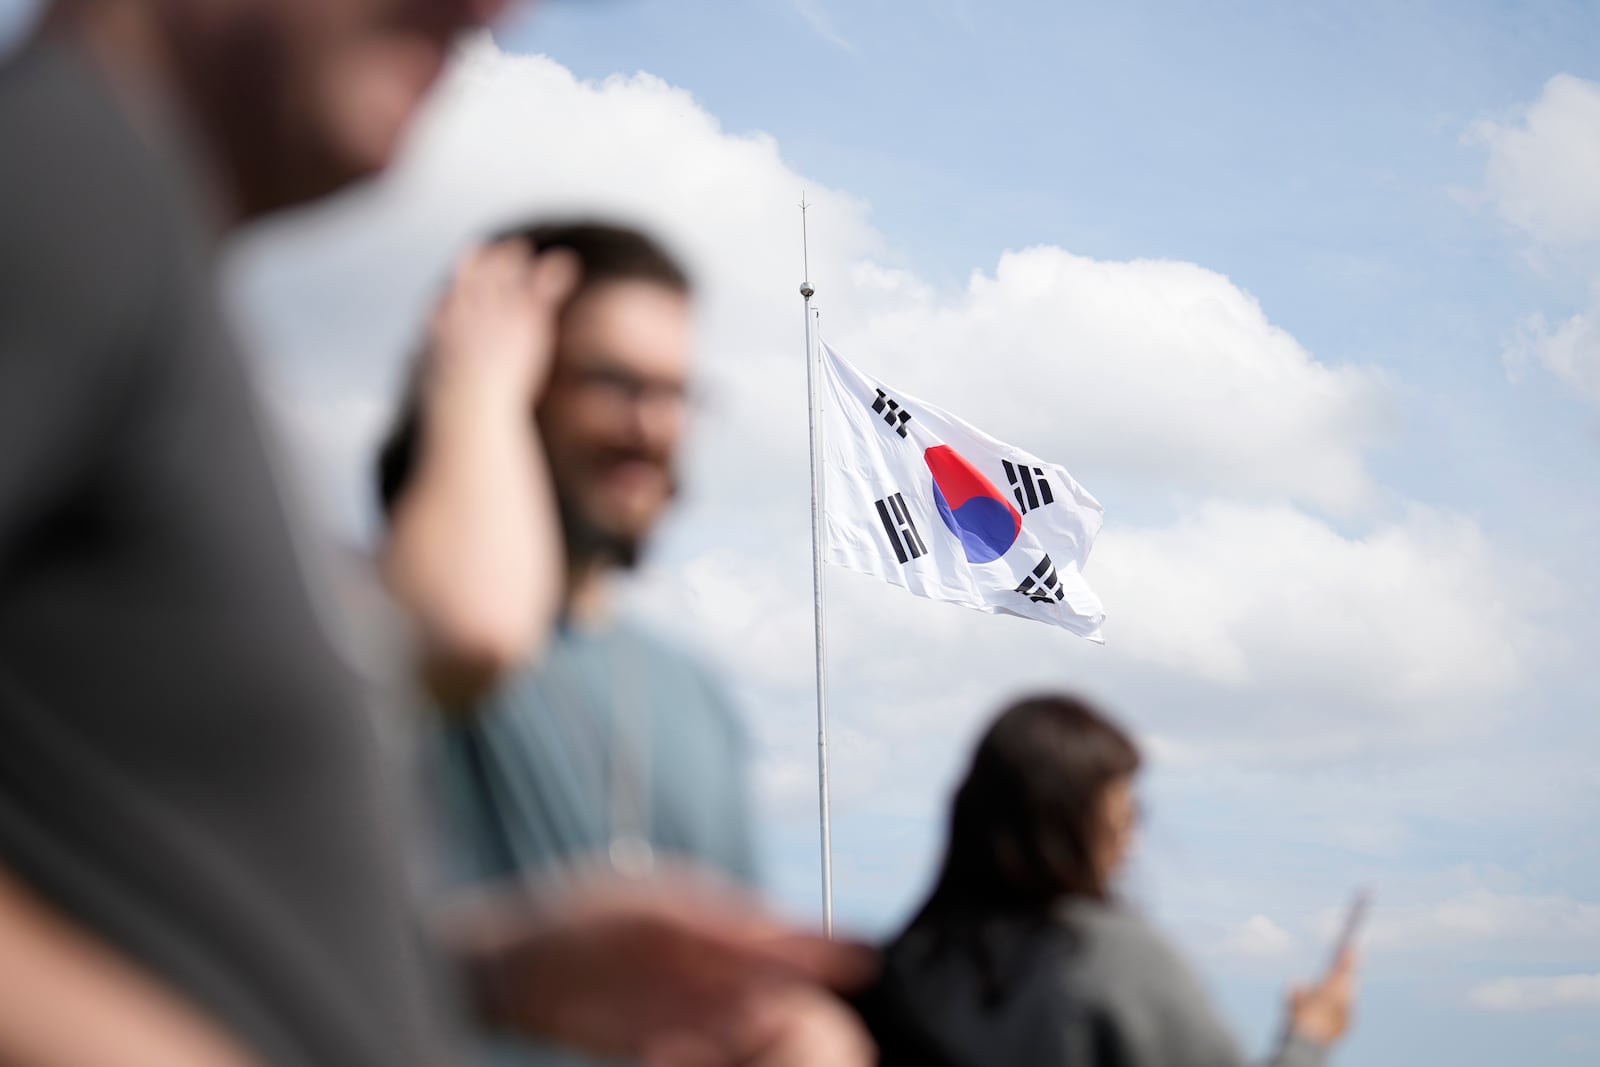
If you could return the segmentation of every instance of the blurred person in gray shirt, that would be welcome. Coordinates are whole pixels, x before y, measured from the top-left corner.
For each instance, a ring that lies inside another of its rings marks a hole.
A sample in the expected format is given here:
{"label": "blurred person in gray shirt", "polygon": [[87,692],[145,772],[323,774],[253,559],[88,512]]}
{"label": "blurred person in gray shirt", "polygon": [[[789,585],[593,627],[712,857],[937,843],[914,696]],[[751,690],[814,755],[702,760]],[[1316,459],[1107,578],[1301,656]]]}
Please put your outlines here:
{"label": "blurred person in gray shirt", "polygon": [[[829,1029],[803,1010],[810,979],[841,959],[742,906],[681,886],[599,885],[579,899],[505,897],[426,922],[404,883],[405,835],[311,536],[291,508],[248,375],[221,321],[213,291],[215,243],[229,228],[267,212],[320,198],[384,167],[458,32],[495,16],[500,0],[58,0],[30,39],[0,62],[0,697],[0,1062],[27,1067],[105,1063],[301,1067],[399,1067],[450,1062],[456,1013],[433,957],[451,957],[466,1007],[504,1024],[623,1054],[695,1045],[709,1062],[746,1061]],[[571,269],[524,255],[508,265],[502,302],[532,346],[547,346]]]}

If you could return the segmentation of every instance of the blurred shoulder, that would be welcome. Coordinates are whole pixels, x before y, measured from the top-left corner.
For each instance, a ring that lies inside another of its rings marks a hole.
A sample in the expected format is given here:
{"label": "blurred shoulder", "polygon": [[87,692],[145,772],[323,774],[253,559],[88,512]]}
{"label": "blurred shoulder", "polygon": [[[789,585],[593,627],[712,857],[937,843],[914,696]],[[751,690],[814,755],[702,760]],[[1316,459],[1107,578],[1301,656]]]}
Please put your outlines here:
{"label": "blurred shoulder", "polygon": [[1148,993],[1191,984],[1192,974],[1174,944],[1143,917],[1123,906],[1091,901],[1071,901],[1059,907],[1056,919],[1068,937],[1067,969],[1069,976],[1081,978],[1087,986],[1111,991]]}
{"label": "blurred shoulder", "polygon": [[1055,912],[1058,923],[1078,932],[1092,944],[1105,943],[1152,952],[1172,951],[1166,938],[1146,919],[1134,909],[1118,903],[1074,899],[1060,904]]}
{"label": "blurred shoulder", "polygon": [[1134,912],[1114,905],[1081,901],[1062,906],[1057,917],[1073,948],[1064,957],[1062,980],[1067,995],[1091,1006],[1100,1041],[1121,1050],[1125,1062],[1145,1064],[1185,1062],[1215,1064],[1241,1063],[1232,1039],[1214,1011],[1202,982],[1167,937]]}
{"label": "blurred shoulder", "polygon": [[136,120],[99,70],[72,42],[43,37],[27,43],[0,63],[0,143],[6,146],[0,173],[0,276],[10,332],[24,339],[22,347],[74,353],[79,363],[97,353],[123,360],[155,341],[209,284],[205,269],[209,246],[202,196],[174,127],[153,108]]}
{"label": "blurred shoulder", "polygon": [[152,102],[136,120],[129,106],[81,49],[68,40],[43,35],[24,45],[0,64],[0,140],[7,145],[6,164],[0,171],[0,213],[9,237],[50,239],[6,247],[10,251],[28,253],[34,274],[58,265],[71,267],[78,286],[94,280],[98,271],[115,271],[134,281],[149,272],[153,252],[198,236],[194,210],[204,199],[193,186],[187,155],[175,127]]}

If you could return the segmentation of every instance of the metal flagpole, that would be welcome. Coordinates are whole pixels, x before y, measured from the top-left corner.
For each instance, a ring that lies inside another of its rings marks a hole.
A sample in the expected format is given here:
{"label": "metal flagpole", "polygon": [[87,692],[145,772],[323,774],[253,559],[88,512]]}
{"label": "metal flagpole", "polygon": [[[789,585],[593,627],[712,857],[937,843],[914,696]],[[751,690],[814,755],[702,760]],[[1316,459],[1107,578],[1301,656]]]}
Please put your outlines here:
{"label": "metal flagpole", "polygon": [[820,834],[823,919],[824,934],[832,938],[831,828],[830,823],[825,672],[826,655],[822,544],[822,476],[819,437],[817,394],[817,356],[813,336],[814,313],[810,302],[815,291],[809,281],[809,264],[806,204],[803,193],[801,203],[804,279],[799,289],[804,301],[811,487],[812,555],[813,559]]}

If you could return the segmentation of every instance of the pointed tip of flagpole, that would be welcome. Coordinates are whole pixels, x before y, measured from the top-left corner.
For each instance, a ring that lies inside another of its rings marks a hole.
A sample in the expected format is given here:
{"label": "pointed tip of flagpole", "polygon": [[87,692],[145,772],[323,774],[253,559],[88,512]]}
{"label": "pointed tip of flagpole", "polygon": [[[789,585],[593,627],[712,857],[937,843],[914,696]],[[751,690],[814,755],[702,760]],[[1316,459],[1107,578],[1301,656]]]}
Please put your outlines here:
{"label": "pointed tip of flagpole", "polygon": [[803,266],[803,279],[799,291],[803,298],[808,304],[815,291],[809,280],[809,259],[807,217],[807,210],[811,205],[805,200],[805,193],[803,189],[801,200],[799,204],[802,216]]}

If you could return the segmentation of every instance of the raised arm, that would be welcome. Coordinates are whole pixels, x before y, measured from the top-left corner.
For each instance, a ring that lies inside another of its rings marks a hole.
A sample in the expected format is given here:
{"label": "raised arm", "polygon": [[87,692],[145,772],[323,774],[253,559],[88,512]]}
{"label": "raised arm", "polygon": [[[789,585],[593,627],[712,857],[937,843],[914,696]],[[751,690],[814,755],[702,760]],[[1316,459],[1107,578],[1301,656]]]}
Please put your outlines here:
{"label": "raised arm", "polygon": [[1295,989],[1289,996],[1283,1035],[1276,1049],[1263,1061],[1251,1061],[1242,1053],[1213,1006],[1201,982],[1172,948],[1143,926],[1123,922],[1103,955],[1102,993],[1095,1023],[1081,1036],[1093,1046],[1089,1059],[1113,1067],[1243,1067],[1252,1062],[1262,1062],[1264,1067],[1322,1067],[1347,1028],[1353,997],[1354,957],[1346,953],[1317,984]]}
{"label": "raised arm", "polygon": [[533,257],[521,242],[502,242],[468,254],[434,317],[418,393],[419,434],[412,477],[393,509],[382,563],[387,583],[420,628],[425,650],[425,673],[436,694],[447,701],[470,699],[519,663],[537,655],[556,616],[564,580],[561,536],[548,469],[533,422],[533,408],[548,376],[559,311],[577,280],[577,263],[564,252]]}

